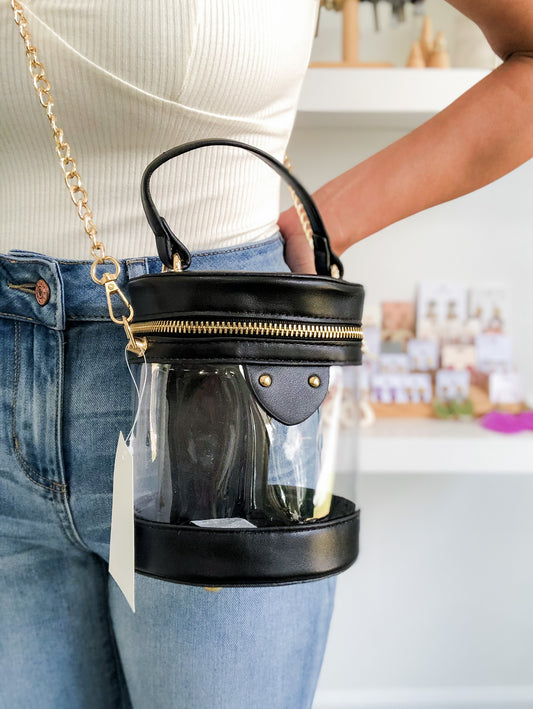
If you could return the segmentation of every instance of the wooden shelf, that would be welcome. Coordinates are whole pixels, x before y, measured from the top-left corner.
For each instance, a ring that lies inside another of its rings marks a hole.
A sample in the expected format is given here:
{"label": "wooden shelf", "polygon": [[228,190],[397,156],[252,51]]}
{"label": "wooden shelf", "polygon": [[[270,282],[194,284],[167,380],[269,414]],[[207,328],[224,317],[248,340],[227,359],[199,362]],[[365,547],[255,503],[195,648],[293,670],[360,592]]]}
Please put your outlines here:
{"label": "wooden shelf", "polygon": [[295,127],[361,127],[397,129],[412,129],[444,108],[488,74],[489,70],[471,69],[341,68],[309,68],[302,87]]}
{"label": "wooden shelf", "polygon": [[[533,432],[523,432],[511,435],[499,434],[482,428],[478,422],[444,421],[433,419],[378,419],[373,427],[361,430],[357,446],[360,454],[356,469],[362,474],[394,473],[403,474],[411,473],[428,474],[450,473],[455,474],[533,474]],[[339,471],[347,471],[354,468],[354,461],[348,460],[348,451],[354,448],[346,441],[341,450],[345,451],[339,467]]]}

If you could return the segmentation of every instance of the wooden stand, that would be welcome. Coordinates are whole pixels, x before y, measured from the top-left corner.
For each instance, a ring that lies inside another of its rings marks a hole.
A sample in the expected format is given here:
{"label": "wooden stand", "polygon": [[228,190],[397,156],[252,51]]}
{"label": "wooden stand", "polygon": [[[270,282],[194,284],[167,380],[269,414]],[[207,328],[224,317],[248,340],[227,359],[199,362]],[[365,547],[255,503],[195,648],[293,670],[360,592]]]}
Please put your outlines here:
{"label": "wooden stand", "polygon": [[420,43],[419,41],[415,41],[412,45],[406,66],[409,68],[425,68],[426,65],[424,59]]}
{"label": "wooden stand", "polygon": [[359,0],[344,0],[343,7],[343,60],[340,62],[314,62],[310,63],[309,67],[347,67],[389,67],[394,66],[389,62],[361,62],[358,60],[359,46]]}
{"label": "wooden stand", "polygon": [[433,25],[430,17],[424,14],[422,29],[420,39],[420,44],[424,61],[427,67],[433,48],[434,42]]}
{"label": "wooden stand", "polygon": [[443,33],[439,32],[435,39],[433,50],[430,55],[427,65],[428,67],[437,68],[450,68],[450,58],[448,53],[446,40]]}
{"label": "wooden stand", "polygon": [[[372,402],[371,406],[377,418],[435,418],[432,404],[422,403],[416,403],[396,404],[398,403],[385,404],[378,402]],[[469,392],[469,398],[473,403],[473,417],[478,418],[496,409],[501,411],[516,414],[528,409],[524,403],[511,405],[501,405],[495,406],[490,400],[487,391],[482,387],[471,385]]]}
{"label": "wooden stand", "polygon": [[432,418],[434,417],[432,404],[422,403],[417,403],[395,404],[397,403],[386,404],[378,402],[372,402],[371,406],[377,418]]}

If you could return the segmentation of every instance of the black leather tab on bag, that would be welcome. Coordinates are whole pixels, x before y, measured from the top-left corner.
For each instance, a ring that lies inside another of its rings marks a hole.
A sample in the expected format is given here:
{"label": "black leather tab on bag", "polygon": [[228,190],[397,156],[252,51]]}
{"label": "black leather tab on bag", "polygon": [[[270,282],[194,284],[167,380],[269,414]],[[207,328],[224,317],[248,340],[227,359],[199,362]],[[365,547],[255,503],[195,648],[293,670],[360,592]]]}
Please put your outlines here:
{"label": "black leather tab on bag", "polygon": [[152,522],[135,517],[135,564],[137,572],[177,583],[205,586],[260,586],[281,585],[318,579],[339,573],[350,567],[356,560],[359,548],[359,512],[353,503],[343,498],[333,496],[331,515],[326,520],[286,527],[227,529],[202,528],[192,525],[174,525]]}
{"label": "black leather tab on bag", "polygon": [[160,217],[157,225],[153,227],[156,241],[156,247],[161,261],[168,267],[173,267],[173,255],[178,255],[180,259],[182,269],[186,269],[190,266],[191,260],[191,255],[189,251],[173,232],[164,218]]}
{"label": "black leather tab on bag", "polygon": [[245,364],[243,368],[246,379],[261,407],[276,420],[286,425],[293,425],[303,422],[313,414],[323,402],[328,392],[329,380],[329,367],[323,366],[310,367],[306,366],[255,365]]}

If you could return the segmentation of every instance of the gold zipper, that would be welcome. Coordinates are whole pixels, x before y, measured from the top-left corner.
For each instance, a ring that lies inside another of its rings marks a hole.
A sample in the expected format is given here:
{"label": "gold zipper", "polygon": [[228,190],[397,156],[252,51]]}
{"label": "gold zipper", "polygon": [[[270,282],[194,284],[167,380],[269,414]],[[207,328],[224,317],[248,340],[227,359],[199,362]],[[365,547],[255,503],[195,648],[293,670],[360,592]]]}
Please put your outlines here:
{"label": "gold zipper", "polygon": [[157,320],[144,322],[132,323],[130,327],[133,334],[140,334],[144,335],[157,334],[218,335],[285,337],[321,340],[363,340],[363,328],[359,326],[331,325],[264,321],[246,321],[226,320],[222,321],[206,320]]}

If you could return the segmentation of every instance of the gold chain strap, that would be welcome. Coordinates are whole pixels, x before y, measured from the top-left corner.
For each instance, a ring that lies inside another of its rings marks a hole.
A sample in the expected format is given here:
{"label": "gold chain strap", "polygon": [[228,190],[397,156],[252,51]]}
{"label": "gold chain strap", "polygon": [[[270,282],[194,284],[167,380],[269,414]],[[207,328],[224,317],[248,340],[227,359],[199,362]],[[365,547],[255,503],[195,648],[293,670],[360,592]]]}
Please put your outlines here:
{"label": "gold chain strap", "polygon": [[[288,184],[289,191],[306,238],[311,248],[314,248],[313,235],[313,231],[304,207],[292,187]],[[292,173],[292,164],[287,154],[285,154],[284,163],[285,167]]]}
{"label": "gold chain strap", "polygon": [[80,218],[83,222],[85,230],[92,242],[91,253],[95,258],[105,255],[104,245],[96,240],[97,230],[93,222],[93,214],[88,205],[88,195],[82,184],[75,159],[71,156],[71,146],[65,141],[62,129],[58,126],[56,117],[53,111],[54,101],[50,92],[51,86],[46,77],[44,65],[37,58],[36,48],[32,44],[32,38],[28,28],[27,21],[22,8],[17,0],[12,0],[11,4],[14,14],[15,21],[19,28],[19,32],[24,42],[29,71],[40,102],[45,110],[51,126],[56,146],[56,151],[64,177],[65,183]]}
{"label": "gold chain strap", "polygon": [[[38,60],[36,47],[32,44],[32,38],[28,28],[28,24],[22,5],[16,0],[11,0],[14,21],[17,25],[24,44],[29,70],[35,90],[51,126],[56,147],[56,151],[63,174],[65,183],[78,215],[91,242],[90,253],[94,259],[90,271],[92,280],[105,288],[106,296],[110,318],[113,322],[124,326],[128,340],[128,349],[142,355],[142,343],[134,339],[129,324],[133,317],[133,309],[126,296],[116,282],[120,273],[120,265],[115,258],[106,254],[103,242],[96,240],[97,229],[93,221],[93,214],[88,203],[88,195],[82,183],[75,160],[72,156],[70,145],[65,139],[63,131],[58,125],[54,110],[54,101],[50,92],[51,86],[42,63]],[[128,315],[118,318],[113,312],[112,295],[117,295],[128,309]],[[98,277],[97,272],[97,265],[111,264],[114,270],[104,272]]]}
{"label": "gold chain strap", "polygon": [[[116,282],[120,272],[120,265],[114,257],[107,255],[102,241],[97,240],[97,229],[93,221],[93,214],[88,202],[88,194],[82,183],[75,159],[72,157],[70,145],[65,139],[63,131],[58,125],[54,110],[54,102],[51,92],[51,86],[42,63],[37,56],[37,51],[32,41],[23,7],[18,0],[11,0],[14,21],[17,25],[24,44],[29,70],[35,90],[51,126],[56,147],[55,149],[63,174],[65,183],[78,215],[91,242],[90,253],[94,259],[90,271],[92,280],[105,288],[109,314],[112,321],[124,326],[129,342],[126,348],[138,354],[143,354],[143,343],[134,338],[129,324],[133,317],[133,309],[127,298]],[[313,233],[308,217],[302,204],[290,185],[289,190],[307,241],[313,248]],[[128,316],[116,317],[113,310],[112,297],[116,293],[128,309]],[[97,276],[97,265],[112,264],[114,271],[105,271],[101,276]],[[288,170],[292,172],[292,164],[285,154],[284,163]]]}

